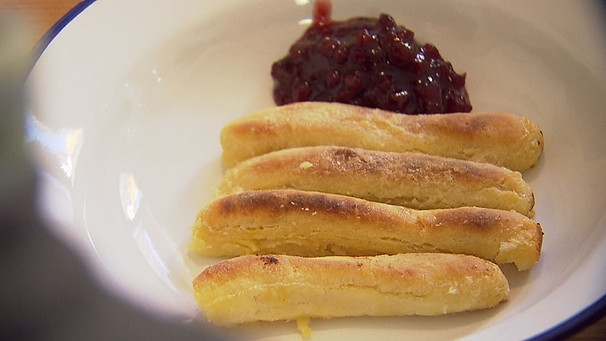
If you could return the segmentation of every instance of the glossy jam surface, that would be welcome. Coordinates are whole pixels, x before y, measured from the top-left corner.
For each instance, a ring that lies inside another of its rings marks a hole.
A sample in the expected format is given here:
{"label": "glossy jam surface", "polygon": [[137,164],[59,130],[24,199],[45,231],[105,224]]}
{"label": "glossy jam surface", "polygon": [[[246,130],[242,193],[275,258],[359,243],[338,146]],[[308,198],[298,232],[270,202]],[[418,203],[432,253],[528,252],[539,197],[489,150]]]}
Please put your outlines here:
{"label": "glossy jam surface", "polygon": [[430,44],[420,44],[415,41],[413,32],[397,25],[391,16],[383,14],[378,18],[356,18],[339,22],[330,20],[330,7],[315,9],[313,23],[291,47],[287,56],[272,65],[271,74],[274,80],[274,99],[277,105],[303,101],[321,101],[345,103],[409,114],[469,112],[472,108],[465,86],[465,74],[457,74],[450,63],[443,60],[437,48]]}

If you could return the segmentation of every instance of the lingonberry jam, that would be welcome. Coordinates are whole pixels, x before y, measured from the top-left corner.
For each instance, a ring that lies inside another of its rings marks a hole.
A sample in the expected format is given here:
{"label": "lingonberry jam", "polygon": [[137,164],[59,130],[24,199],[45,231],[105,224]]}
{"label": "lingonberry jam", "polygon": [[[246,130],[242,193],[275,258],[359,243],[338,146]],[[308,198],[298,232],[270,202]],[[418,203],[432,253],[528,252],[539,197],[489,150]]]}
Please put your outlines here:
{"label": "lingonberry jam", "polygon": [[330,3],[317,0],[313,23],[291,47],[287,56],[272,65],[271,74],[274,80],[274,99],[277,105],[303,101],[321,101],[345,103],[409,114],[469,112],[472,108],[465,86],[465,74],[457,74],[450,63],[444,60],[435,46],[431,44],[419,44],[414,38],[414,32],[397,25],[391,16],[382,13],[378,18],[355,18],[345,21],[330,21]]}

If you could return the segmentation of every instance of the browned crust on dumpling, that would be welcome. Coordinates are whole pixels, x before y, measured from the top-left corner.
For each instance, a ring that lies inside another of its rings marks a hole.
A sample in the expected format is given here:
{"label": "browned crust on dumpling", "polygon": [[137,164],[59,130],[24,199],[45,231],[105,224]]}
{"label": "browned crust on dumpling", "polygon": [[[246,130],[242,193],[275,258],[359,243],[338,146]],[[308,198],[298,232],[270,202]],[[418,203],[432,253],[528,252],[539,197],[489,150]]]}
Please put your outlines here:
{"label": "browned crust on dumpling", "polygon": [[421,115],[405,115],[339,103],[303,102],[268,109],[237,119],[224,127],[221,134],[221,143],[223,147],[223,163],[230,167],[246,159],[277,150],[302,146],[333,145],[397,152],[413,151],[495,164],[519,171],[527,169],[536,164],[542,152],[544,143],[543,134],[536,125],[527,118],[507,113],[464,113]]}
{"label": "browned crust on dumpling", "polygon": [[215,324],[230,325],[260,321],[291,320],[309,317],[317,317],[411,315],[436,315],[489,308],[509,299],[509,283],[497,265],[469,255],[415,253],[369,257],[352,257],[342,256],[309,258],[281,255],[249,255],[223,261],[204,270],[193,282],[195,297],[206,317]]}
{"label": "browned crust on dumpling", "polygon": [[420,252],[440,252],[470,254],[493,261],[499,264],[514,263],[520,271],[532,268],[540,258],[542,239],[542,227],[533,220],[516,212],[472,207],[429,210],[417,210],[340,195],[294,190],[260,190],[244,192],[219,198],[203,208],[197,218],[193,233],[192,251],[209,256],[233,256],[260,253],[279,253],[308,256],[345,255],[355,256]]}
{"label": "browned crust on dumpling", "polygon": [[323,192],[353,196],[370,200],[420,209],[450,208],[464,206],[474,206],[507,210],[515,210],[520,213],[532,217],[534,213],[534,196],[531,188],[523,179],[519,172],[489,164],[418,153],[397,153],[336,146],[317,146],[284,149],[251,158],[227,170],[217,194],[226,195],[248,190],[287,188]]}

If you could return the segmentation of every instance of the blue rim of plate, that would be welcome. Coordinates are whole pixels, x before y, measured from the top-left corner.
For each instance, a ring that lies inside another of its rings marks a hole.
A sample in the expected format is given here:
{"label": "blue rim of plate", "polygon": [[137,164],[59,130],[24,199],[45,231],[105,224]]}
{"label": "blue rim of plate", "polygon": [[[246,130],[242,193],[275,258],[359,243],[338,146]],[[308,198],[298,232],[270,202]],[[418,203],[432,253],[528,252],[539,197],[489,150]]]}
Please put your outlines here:
{"label": "blue rim of plate", "polygon": [[[606,294],[599,299],[581,311],[557,325],[529,339],[533,341],[538,341],[557,340],[568,337],[594,322],[606,314]],[[74,19],[87,8],[97,0],[85,0],[76,5],[49,29],[35,47],[34,56],[34,63],[38,60],[44,51],[56,36]]]}
{"label": "blue rim of plate", "polygon": [[50,28],[38,42],[35,47],[33,52],[33,56],[34,64],[39,59],[41,55],[48,46],[57,35],[74,19],[87,8],[97,0],[84,0],[77,4],[71,9]]}

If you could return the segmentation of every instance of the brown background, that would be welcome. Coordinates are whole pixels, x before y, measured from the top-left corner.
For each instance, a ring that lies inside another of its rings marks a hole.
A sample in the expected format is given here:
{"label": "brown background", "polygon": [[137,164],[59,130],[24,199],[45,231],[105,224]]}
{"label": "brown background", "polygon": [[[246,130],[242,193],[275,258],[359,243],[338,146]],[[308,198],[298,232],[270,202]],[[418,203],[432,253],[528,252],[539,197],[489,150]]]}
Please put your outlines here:
{"label": "brown background", "polygon": [[[20,15],[29,24],[32,31],[31,40],[31,46],[33,47],[49,28],[80,1],[72,0],[0,0],[0,13]],[[567,340],[606,340],[606,314],[604,314],[590,325],[570,336]],[[532,321],[527,322],[532,323]]]}

